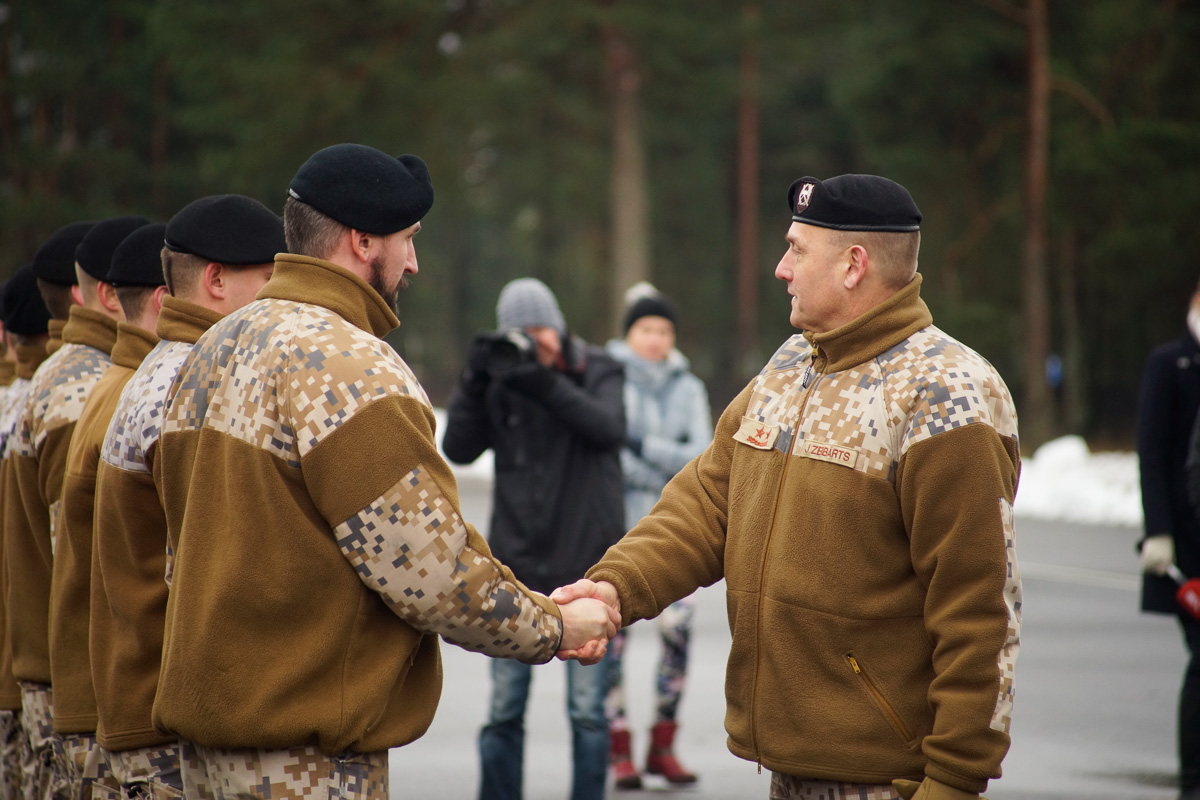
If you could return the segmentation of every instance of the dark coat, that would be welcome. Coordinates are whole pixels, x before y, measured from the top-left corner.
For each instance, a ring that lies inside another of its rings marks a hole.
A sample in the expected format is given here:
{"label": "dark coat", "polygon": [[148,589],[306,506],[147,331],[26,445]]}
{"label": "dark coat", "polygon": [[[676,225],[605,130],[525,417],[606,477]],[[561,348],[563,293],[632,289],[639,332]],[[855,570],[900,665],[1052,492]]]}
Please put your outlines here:
{"label": "dark coat", "polygon": [[[1191,433],[1200,404],[1200,345],[1189,331],[1178,340],[1158,347],[1149,354],[1142,378],[1137,425],[1137,439],[1145,536],[1170,533],[1174,539],[1177,565],[1188,577],[1200,577],[1200,525],[1188,500],[1184,469]],[[1181,610],[1174,597],[1177,586],[1169,577],[1145,575],[1143,579],[1142,608],[1147,611],[1179,614]]]}
{"label": "dark coat", "polygon": [[548,386],[517,388],[503,377],[490,380],[482,391],[472,390],[466,372],[449,401],[443,450],[451,462],[471,463],[489,447],[494,451],[495,473],[492,522],[488,540],[494,554],[529,588],[545,593],[581,578],[625,532],[620,450],[625,436],[622,366],[603,351],[572,337],[564,345],[565,370],[554,370]]}

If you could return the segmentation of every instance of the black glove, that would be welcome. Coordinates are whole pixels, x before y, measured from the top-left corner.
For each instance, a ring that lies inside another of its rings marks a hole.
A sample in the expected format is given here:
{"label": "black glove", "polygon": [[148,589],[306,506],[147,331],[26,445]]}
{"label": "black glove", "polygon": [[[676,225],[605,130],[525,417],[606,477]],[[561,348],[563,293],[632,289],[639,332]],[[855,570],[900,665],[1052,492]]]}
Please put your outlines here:
{"label": "black glove", "polygon": [[491,375],[487,368],[488,360],[491,351],[490,340],[486,334],[478,334],[472,341],[468,354],[467,364],[464,368],[461,379],[463,390],[466,394],[475,397],[482,396],[490,382]]}
{"label": "black glove", "polygon": [[536,362],[519,365],[497,377],[505,385],[534,398],[542,398],[549,392],[555,381],[555,371]]}

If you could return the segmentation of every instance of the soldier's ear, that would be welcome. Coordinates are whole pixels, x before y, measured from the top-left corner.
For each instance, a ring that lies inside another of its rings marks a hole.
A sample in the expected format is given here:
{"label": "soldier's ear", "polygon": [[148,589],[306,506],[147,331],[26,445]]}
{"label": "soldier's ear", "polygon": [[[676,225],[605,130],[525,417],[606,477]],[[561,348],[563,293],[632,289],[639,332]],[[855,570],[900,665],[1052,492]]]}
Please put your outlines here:
{"label": "soldier's ear", "polygon": [[205,291],[212,297],[219,300],[224,300],[228,291],[224,274],[225,266],[216,262],[209,262],[204,268],[202,275],[202,284]]}

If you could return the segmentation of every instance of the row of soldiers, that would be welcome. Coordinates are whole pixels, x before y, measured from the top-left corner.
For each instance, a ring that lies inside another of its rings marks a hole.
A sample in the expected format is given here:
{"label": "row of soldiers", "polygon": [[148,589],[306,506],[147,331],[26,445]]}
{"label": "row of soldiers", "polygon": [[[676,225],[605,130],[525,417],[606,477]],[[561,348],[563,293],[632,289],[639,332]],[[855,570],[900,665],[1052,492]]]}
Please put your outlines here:
{"label": "row of soldiers", "polygon": [[164,224],[132,216],[71,224],[55,232],[3,288],[2,310],[10,378],[0,400],[3,543],[0,685],[4,788],[8,798],[179,797],[304,796],[320,782],[333,782],[336,796],[387,797],[387,749],[416,739],[430,723],[442,685],[437,636],[490,655],[541,663],[564,651],[596,659],[615,630],[613,613],[596,599],[560,606],[519,584],[458,513],[453,478],[435,449],[430,401],[404,362],[379,337],[396,326],[395,293],[417,266],[412,240],[433,200],[432,185],[421,159],[339,144],[316,153],[295,175],[282,219],[256,200],[232,194],[196,199]]}
{"label": "row of soldiers", "polygon": [[6,796],[32,798],[131,795],[181,787],[175,738],[155,730],[150,717],[158,679],[167,591],[165,521],[151,472],[162,393],[152,391],[210,324],[249,302],[270,276],[275,253],[286,250],[281,219],[255,199],[231,195],[197,199],[164,225],[134,215],[68,225],[55,232],[3,287],[2,306],[10,381],[2,394],[3,459],[0,463],[4,532],[4,599],[7,639],[0,678]]}

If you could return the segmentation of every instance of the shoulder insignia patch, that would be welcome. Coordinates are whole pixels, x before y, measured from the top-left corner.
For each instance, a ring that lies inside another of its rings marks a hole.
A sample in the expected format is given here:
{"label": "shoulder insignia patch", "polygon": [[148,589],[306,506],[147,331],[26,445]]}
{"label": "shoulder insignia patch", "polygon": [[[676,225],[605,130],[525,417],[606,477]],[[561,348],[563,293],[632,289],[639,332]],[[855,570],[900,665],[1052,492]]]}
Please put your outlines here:
{"label": "shoulder insignia patch", "polygon": [[781,427],[777,424],[765,423],[751,417],[744,417],[738,430],[733,437],[737,441],[758,449],[767,450],[772,449]]}

